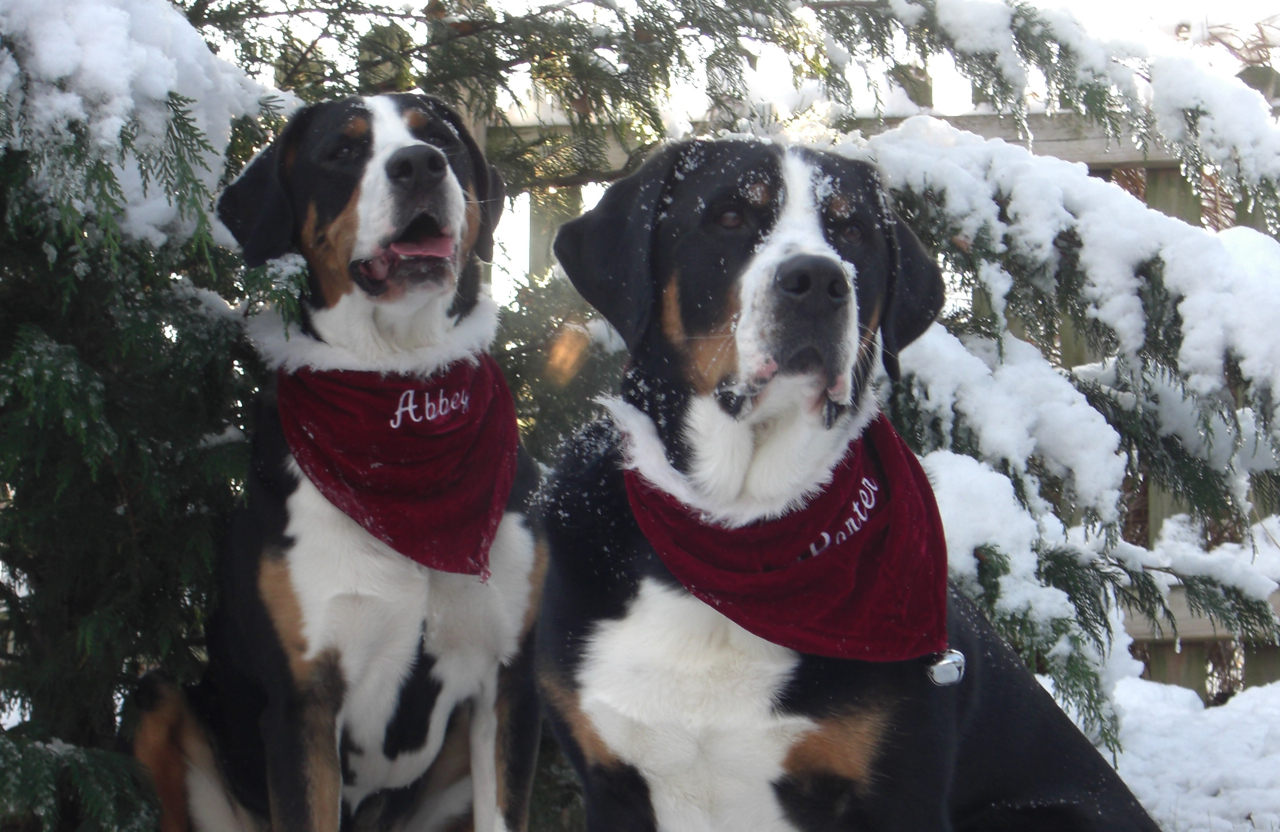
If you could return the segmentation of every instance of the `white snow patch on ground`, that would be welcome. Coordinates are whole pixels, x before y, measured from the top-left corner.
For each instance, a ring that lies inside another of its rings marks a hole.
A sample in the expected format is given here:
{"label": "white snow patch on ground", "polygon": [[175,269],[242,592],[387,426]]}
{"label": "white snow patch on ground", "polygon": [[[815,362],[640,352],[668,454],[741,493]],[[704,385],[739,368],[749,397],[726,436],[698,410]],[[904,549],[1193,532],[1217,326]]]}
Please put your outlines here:
{"label": "white snow patch on ground", "polygon": [[1233,832],[1247,830],[1280,830],[1280,682],[1244,690],[1222,706],[1205,709],[1196,693],[1188,689],[1131,678],[1117,682],[1114,701],[1121,718],[1120,738],[1124,749],[1118,757],[1118,772],[1165,832]]}

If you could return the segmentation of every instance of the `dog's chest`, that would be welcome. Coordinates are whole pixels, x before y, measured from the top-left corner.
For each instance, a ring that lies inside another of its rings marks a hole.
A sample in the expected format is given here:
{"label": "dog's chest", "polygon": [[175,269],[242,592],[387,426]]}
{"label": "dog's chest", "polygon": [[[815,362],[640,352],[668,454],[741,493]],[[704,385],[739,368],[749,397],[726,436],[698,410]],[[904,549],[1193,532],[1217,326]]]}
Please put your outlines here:
{"label": "dog's chest", "polygon": [[589,640],[578,675],[582,707],[608,748],[637,769],[647,781],[659,829],[792,831],[784,818],[771,784],[783,775],[783,761],[796,738],[815,727],[809,719],[777,713],[774,702],[799,661],[796,653],[753,636],[690,595],[649,580],[644,582],[624,619],[602,622]]}
{"label": "dog's chest", "polygon": [[295,540],[287,555],[290,581],[298,605],[301,633],[309,659],[327,652],[336,654],[346,687],[336,729],[344,742],[344,798],[353,808],[375,790],[408,786],[425,772],[440,750],[450,715],[457,705],[477,695],[483,685],[494,684],[499,663],[514,654],[528,600],[528,579],[533,560],[533,540],[519,515],[505,515],[490,553],[490,580],[429,570],[387,548],[333,505],[299,472],[299,486],[288,502],[289,521],[286,533]]}

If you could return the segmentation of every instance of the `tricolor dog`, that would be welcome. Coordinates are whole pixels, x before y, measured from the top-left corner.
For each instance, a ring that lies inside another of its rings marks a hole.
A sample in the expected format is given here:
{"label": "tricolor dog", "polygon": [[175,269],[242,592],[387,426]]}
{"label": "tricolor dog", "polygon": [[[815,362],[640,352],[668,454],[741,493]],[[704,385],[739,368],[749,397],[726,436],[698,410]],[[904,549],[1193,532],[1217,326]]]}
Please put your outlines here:
{"label": "tricolor dog", "polygon": [[1122,782],[970,604],[948,591],[945,543],[932,491],[915,457],[879,413],[871,380],[877,361],[896,376],[898,352],[930,326],[944,300],[940,270],[907,227],[896,218],[872,166],[832,154],[752,140],[671,144],[609,190],[596,208],[562,228],[554,248],[572,283],[621,332],[632,360],[607,418],[584,429],[568,446],[545,498],[550,558],[538,631],[537,681],[557,735],[584,782],[589,831],[768,832],[847,830],[1156,830]]}
{"label": "tricolor dog", "polygon": [[505,189],[456,113],[432,97],[404,94],[330,102],[304,108],[221,196],[217,213],[241,244],[249,267],[297,251],[306,259],[308,284],[302,324],[287,332],[272,314],[253,318],[249,333],[277,377],[258,405],[246,505],[233,518],[221,571],[220,607],[208,630],[209,667],[201,683],[182,692],[156,684],[134,750],[156,777],[164,832],[427,830],[523,829],[539,726],[530,651],[542,570],[527,507],[539,473],[519,446],[512,398],[486,349],[496,333],[496,306],[481,288],[478,259],[490,259]]}

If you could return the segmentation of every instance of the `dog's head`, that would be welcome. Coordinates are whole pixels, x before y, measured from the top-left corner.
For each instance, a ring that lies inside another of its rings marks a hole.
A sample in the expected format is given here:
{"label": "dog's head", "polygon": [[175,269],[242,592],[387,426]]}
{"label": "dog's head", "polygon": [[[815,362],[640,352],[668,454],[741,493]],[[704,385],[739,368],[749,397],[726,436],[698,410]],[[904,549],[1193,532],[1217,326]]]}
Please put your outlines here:
{"label": "dog's head", "polygon": [[[292,251],[301,252],[309,266],[308,303],[312,324],[323,338],[340,342],[366,321],[392,329],[417,315],[464,316],[477,301],[480,274],[475,258],[489,260],[505,194],[502,182],[456,113],[435,98],[419,94],[398,94],[327,102],[300,109],[270,147],[260,153],[218,200],[218,215],[242,246],[247,266],[254,267]],[[420,321],[398,334],[411,339],[424,331]]]}
{"label": "dog's head", "polygon": [[[704,451],[690,435],[689,419],[719,426],[712,433],[733,432],[728,423],[775,423],[794,407],[822,431],[849,424],[876,404],[868,381],[878,357],[896,379],[898,351],[928,328],[943,304],[944,288],[939,268],[909,229],[895,216],[873,166],[832,154],[756,141],[699,141],[670,145],[653,156],[638,172],[612,186],[595,209],[562,227],[554,249],[572,283],[618,330],[631,349],[633,374],[647,377],[640,391],[663,385],[662,402],[647,403],[674,463],[688,470],[696,462],[680,458]],[[708,421],[705,411],[714,405],[724,419]]]}

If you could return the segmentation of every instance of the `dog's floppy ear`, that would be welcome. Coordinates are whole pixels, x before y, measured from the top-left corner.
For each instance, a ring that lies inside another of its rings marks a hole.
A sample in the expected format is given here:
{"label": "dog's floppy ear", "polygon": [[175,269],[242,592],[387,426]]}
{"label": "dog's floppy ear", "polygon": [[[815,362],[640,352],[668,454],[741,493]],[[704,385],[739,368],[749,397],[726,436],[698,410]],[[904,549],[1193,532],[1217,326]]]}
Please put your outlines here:
{"label": "dog's floppy ear", "polygon": [[945,286],[939,266],[909,227],[886,207],[885,233],[889,244],[891,263],[891,278],[886,312],[881,326],[883,345],[882,359],[887,373],[896,382],[900,377],[898,358],[900,350],[923,334],[940,312],[945,300]]}
{"label": "dog's floppy ear", "polygon": [[479,258],[487,262],[493,261],[494,233],[504,207],[506,193],[504,183],[495,167],[489,163],[469,130],[458,113],[438,98],[421,94],[420,99],[428,102],[433,111],[450,124],[466,147],[470,156],[481,214],[481,227],[473,249]]}
{"label": "dog's floppy ear", "polygon": [[217,215],[242,247],[245,264],[251,268],[263,265],[266,261],[280,257],[294,248],[294,211],[284,182],[297,139],[304,132],[313,112],[313,106],[297,112],[274,142],[254,158],[236,180],[225,189],[217,203]]}
{"label": "dog's floppy ear", "polygon": [[578,292],[613,325],[633,351],[647,327],[654,295],[651,261],[652,237],[657,225],[661,197],[676,165],[690,143],[670,144],[650,157],[638,171],[610,186],[595,208],[561,226],[553,245],[555,255]]}

